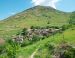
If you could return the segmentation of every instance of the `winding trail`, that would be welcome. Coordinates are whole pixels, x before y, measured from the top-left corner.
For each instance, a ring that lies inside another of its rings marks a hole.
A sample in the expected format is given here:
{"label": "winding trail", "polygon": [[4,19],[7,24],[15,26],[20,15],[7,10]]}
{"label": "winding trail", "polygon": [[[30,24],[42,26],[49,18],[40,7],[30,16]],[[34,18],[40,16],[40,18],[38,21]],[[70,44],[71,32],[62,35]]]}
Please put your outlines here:
{"label": "winding trail", "polygon": [[29,58],[34,58],[35,53],[39,50],[37,48],[31,55]]}

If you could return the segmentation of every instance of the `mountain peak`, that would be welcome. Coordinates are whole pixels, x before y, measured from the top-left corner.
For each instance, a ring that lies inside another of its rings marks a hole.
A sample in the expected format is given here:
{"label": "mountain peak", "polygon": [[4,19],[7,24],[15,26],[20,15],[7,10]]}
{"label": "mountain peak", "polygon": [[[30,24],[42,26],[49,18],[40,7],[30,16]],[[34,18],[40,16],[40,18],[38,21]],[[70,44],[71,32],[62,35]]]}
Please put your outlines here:
{"label": "mountain peak", "polygon": [[57,10],[49,6],[43,6],[37,5],[39,6],[35,6],[31,8],[27,9],[28,10]]}

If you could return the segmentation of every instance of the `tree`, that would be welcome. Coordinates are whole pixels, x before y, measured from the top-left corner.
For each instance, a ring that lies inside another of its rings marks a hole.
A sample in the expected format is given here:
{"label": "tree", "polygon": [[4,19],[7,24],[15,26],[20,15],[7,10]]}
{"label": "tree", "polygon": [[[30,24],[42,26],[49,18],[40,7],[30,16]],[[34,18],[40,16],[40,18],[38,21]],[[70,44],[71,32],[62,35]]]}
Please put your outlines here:
{"label": "tree", "polygon": [[35,27],[33,26],[31,26],[30,29],[35,29]]}
{"label": "tree", "polygon": [[21,33],[21,35],[26,36],[27,34],[28,33],[26,28],[24,28]]}

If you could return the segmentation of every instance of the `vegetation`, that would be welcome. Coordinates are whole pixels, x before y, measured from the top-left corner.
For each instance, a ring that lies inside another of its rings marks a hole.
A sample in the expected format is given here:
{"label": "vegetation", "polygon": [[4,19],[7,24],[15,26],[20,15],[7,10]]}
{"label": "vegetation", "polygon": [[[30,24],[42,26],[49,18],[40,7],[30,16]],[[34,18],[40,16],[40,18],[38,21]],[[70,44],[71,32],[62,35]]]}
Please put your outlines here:
{"label": "vegetation", "polygon": [[[34,7],[33,7],[24,11],[13,16],[7,18],[7,19],[0,21],[0,37],[7,39],[7,38],[11,38],[11,36],[17,33],[19,32],[17,31],[20,31],[24,28],[30,28],[32,26],[36,27],[37,26],[45,27],[46,26],[59,26],[59,27],[63,25],[67,24],[69,19],[70,13],[66,13],[58,10],[56,10],[50,7],[38,6]],[[48,23],[49,21],[49,25]]]}
{"label": "vegetation", "polygon": [[[35,52],[36,52],[33,56],[35,58],[55,58],[53,57],[62,58],[75,58],[75,39],[74,41],[75,37],[75,21],[74,23],[75,16],[75,12],[71,13],[67,13],[57,10],[54,9],[50,7],[38,6],[31,8],[20,13],[10,17],[2,21],[0,21],[0,37],[4,39],[2,40],[0,40],[0,58],[30,58],[31,55]],[[37,48],[37,51],[36,50]]]}
{"label": "vegetation", "polygon": [[75,12],[72,12],[71,16],[70,17],[69,24],[74,24],[75,26]]}
{"label": "vegetation", "polygon": [[18,44],[11,41],[11,43],[6,46],[6,51],[8,58],[16,58],[16,53],[17,53],[19,48],[20,48]]}

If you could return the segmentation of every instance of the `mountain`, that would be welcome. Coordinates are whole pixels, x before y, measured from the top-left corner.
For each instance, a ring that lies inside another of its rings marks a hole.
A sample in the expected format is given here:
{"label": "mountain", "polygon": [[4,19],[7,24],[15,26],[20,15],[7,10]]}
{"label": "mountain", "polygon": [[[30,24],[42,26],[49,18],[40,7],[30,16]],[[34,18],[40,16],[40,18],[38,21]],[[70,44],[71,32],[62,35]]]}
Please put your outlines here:
{"label": "mountain", "polygon": [[[15,15],[9,17],[1,21],[0,22],[0,38],[1,42],[0,49],[0,58],[58,58],[56,57],[65,58],[74,58],[75,56],[75,19],[74,21],[75,16],[74,15],[75,13],[69,13],[57,10],[50,7],[42,6],[37,6],[33,7],[24,11],[21,12]],[[59,28],[60,29],[56,28],[47,29],[43,28],[45,29],[34,29],[30,31],[28,31],[30,32],[26,35],[25,34],[27,33],[27,29],[24,28],[30,28],[32,26],[36,26],[34,27],[38,26],[42,27],[53,26],[58,26]],[[20,41],[19,39],[21,39],[24,41],[20,43],[16,40],[17,38]],[[13,41],[15,39],[15,42],[10,41],[12,40],[12,39],[11,39],[14,34],[15,36],[13,38]],[[41,34],[39,35],[38,31],[39,32],[42,32],[43,34],[43,38]],[[33,38],[32,39],[31,41],[30,39],[32,38],[29,39],[30,38],[27,35],[31,35],[29,36]],[[34,32],[37,30],[38,32]],[[61,28],[62,25],[62,30]],[[41,39],[38,38],[40,37]],[[19,35],[15,35],[17,34]],[[33,37],[32,35],[33,33]],[[39,36],[41,35],[41,37]],[[51,35],[48,35],[49,34]],[[18,43],[20,44],[17,44]]]}
{"label": "mountain", "polygon": [[30,28],[30,26],[61,26],[68,23],[70,13],[63,12],[52,8],[51,7],[41,6],[36,6],[34,7],[33,7],[24,11],[17,14],[9,17],[1,21],[0,22],[0,37],[7,38],[8,38],[12,35],[17,33],[18,32],[23,28],[25,27],[26,28]]}

